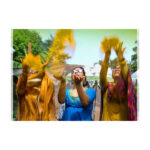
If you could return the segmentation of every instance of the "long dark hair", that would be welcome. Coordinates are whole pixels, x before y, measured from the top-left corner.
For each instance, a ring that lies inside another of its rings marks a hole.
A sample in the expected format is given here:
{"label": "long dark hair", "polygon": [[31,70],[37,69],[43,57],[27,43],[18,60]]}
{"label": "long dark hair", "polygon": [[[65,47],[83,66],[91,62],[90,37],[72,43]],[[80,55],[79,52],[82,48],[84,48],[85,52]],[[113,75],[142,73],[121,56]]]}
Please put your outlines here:
{"label": "long dark hair", "polygon": [[83,87],[89,87],[89,83],[88,83],[85,71],[83,67],[75,67],[73,70],[77,68],[83,69],[82,70],[83,74],[85,77],[84,81],[83,82]]}

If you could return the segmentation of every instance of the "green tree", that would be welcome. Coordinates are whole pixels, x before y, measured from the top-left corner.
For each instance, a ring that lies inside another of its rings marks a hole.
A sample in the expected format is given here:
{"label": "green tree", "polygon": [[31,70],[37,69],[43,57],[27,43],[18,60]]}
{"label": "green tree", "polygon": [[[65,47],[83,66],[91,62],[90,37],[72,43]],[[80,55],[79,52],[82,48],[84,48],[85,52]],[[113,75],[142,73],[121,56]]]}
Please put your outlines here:
{"label": "green tree", "polygon": [[50,38],[44,41],[42,41],[41,45],[44,50],[40,53],[39,54],[41,57],[44,62],[46,58],[47,55],[48,57],[49,49],[51,48],[54,37],[51,35],[50,34]]}
{"label": "green tree", "polygon": [[52,43],[54,39],[54,38],[51,34],[49,38],[50,39],[48,39],[43,42],[42,43],[41,45],[43,49],[46,49],[44,50],[48,51],[52,45]]}
{"label": "green tree", "polygon": [[44,59],[44,58],[47,54],[48,53],[48,49],[51,45],[52,44],[52,40],[49,39],[44,42],[43,42],[41,37],[40,36],[37,32],[26,29],[14,29],[13,32],[13,50],[14,48],[13,57],[13,68],[21,68],[20,59],[25,57],[25,56],[27,53],[28,47],[28,43],[31,42],[32,46],[32,53],[35,55],[39,54],[41,57],[43,61]]}
{"label": "green tree", "polygon": [[129,62],[127,62],[127,64],[131,72],[131,61]]}
{"label": "green tree", "polygon": [[[117,64],[118,66],[118,58],[114,58],[113,60],[109,60],[109,67],[112,68],[114,68]],[[99,59],[99,63],[101,66],[103,61],[101,59],[100,61]]]}
{"label": "green tree", "polygon": [[[137,45],[133,48],[134,53],[131,57],[131,63],[130,70],[131,68],[131,73],[133,73],[137,71],[137,58],[138,60],[137,53]],[[136,42],[135,40],[135,44],[137,44],[137,40]]]}
{"label": "green tree", "polygon": [[[26,53],[27,55],[28,47],[28,43],[31,42],[32,46],[32,53],[35,55],[39,54],[44,62],[45,55],[46,56],[48,54],[48,50],[52,44],[52,41],[53,39],[51,35],[51,39],[46,40],[43,42],[41,37],[40,36],[37,32],[25,29],[14,29],[13,32],[13,67],[14,69],[21,68],[21,64],[20,59],[25,57]],[[17,111],[18,103],[16,93],[16,86],[18,79],[19,74],[14,74],[16,75],[13,75],[13,109],[13,120],[17,120]]]}
{"label": "green tree", "polygon": [[118,58],[114,58],[114,59],[109,61],[109,64],[110,68],[114,68],[117,64],[118,66]]}

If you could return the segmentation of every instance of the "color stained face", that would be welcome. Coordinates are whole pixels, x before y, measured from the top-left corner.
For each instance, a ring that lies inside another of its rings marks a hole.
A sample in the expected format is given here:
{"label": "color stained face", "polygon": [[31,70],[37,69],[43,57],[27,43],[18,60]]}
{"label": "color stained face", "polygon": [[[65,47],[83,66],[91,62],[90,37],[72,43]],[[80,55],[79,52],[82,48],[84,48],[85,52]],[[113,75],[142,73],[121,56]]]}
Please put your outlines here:
{"label": "color stained face", "polygon": [[28,79],[28,80],[35,79],[41,79],[44,73],[45,68],[48,63],[49,62],[47,62],[43,64],[42,63],[40,55],[38,55],[34,56],[31,52],[27,54],[23,60],[22,58],[22,65],[23,69],[27,68],[28,76],[27,75]]}
{"label": "color stained face", "polygon": [[117,66],[113,69],[113,74],[112,72],[113,78],[119,78],[120,74],[120,66],[119,65]]}
{"label": "color stained face", "polygon": [[80,68],[76,68],[72,70],[72,76],[73,74],[81,76],[83,75],[83,70]]}
{"label": "color stained face", "polygon": [[32,68],[30,68],[28,75],[28,80],[35,79],[35,78],[40,79],[42,77],[42,73]]}
{"label": "color stained face", "polygon": [[73,81],[73,76],[75,75],[77,77],[83,77],[84,76],[83,71],[81,68],[76,68],[72,70],[72,76],[71,77]]}

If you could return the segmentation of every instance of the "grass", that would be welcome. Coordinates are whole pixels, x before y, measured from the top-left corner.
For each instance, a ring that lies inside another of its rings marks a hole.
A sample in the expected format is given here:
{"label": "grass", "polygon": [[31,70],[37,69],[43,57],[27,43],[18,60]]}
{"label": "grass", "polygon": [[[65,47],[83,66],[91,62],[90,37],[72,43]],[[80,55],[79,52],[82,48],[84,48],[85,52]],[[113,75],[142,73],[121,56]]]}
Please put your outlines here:
{"label": "grass", "polygon": [[[87,80],[91,81],[89,80],[95,81],[95,80],[99,81],[99,77],[91,76],[87,76]],[[113,79],[111,78],[107,78],[108,82],[113,82]],[[70,76],[66,76],[66,80],[71,80],[71,77]]]}

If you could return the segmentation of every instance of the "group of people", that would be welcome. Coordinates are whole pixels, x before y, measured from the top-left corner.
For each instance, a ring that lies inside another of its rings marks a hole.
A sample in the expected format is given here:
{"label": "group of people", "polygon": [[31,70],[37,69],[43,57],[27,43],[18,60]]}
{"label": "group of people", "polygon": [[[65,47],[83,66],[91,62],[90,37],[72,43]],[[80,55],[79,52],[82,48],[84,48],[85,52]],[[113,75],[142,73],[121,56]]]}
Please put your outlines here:
{"label": "group of people", "polygon": [[[131,77],[130,71],[127,65],[126,61],[123,56],[124,50],[119,50],[123,47],[121,45],[116,52],[118,59],[119,64],[113,68],[112,75],[114,82],[107,82],[107,72],[109,64],[109,59],[111,54],[111,50],[106,51],[104,60],[102,64],[102,67],[100,71],[100,83],[101,91],[100,120],[107,121],[118,121],[125,120],[123,121],[132,120],[137,121],[137,97],[135,88],[133,83]],[[58,94],[58,100],[60,104],[65,104],[65,109],[61,121],[92,121],[92,116],[93,102],[96,97],[96,90],[92,88],[87,88],[86,84],[88,84],[85,71],[83,67],[77,67],[72,70],[71,74],[71,78],[73,82],[73,89],[66,89],[66,80],[64,76],[53,76],[58,80],[60,80],[60,86]],[[49,117],[51,121],[52,115],[54,109],[52,106],[53,102],[52,98],[52,94],[48,97],[47,92],[46,94],[47,88],[53,88],[48,80],[47,75],[45,74],[40,76],[44,79],[39,88],[40,89],[44,90],[45,93],[39,92],[38,88],[34,88],[34,92],[28,89],[28,93],[35,93],[35,95],[31,97],[26,95],[25,98],[29,97],[28,100],[33,101],[34,99],[38,99],[37,103],[33,104],[35,105],[32,112],[30,113],[29,118],[32,116],[36,116],[37,111],[33,111],[38,109],[38,114],[38,118],[45,117],[45,121]],[[24,81],[23,85],[18,83],[17,87],[18,91],[23,90],[23,87],[27,82],[26,80],[22,79]],[[24,71],[20,78],[27,78]],[[26,107],[30,107],[28,103],[22,102]],[[47,81],[50,85],[45,86]],[[47,100],[46,104],[42,98]],[[47,110],[46,112],[42,111],[43,109]],[[24,116],[28,114],[27,110]],[[19,109],[23,112],[24,110]],[[38,108],[38,104],[40,107]]]}
{"label": "group of people", "polygon": [[[100,120],[107,121],[133,120],[137,120],[137,97],[135,88],[133,83],[132,82],[130,71],[124,58],[123,55],[124,50],[122,50],[122,46],[120,46],[116,51],[117,56],[118,58],[119,64],[113,68],[112,75],[114,82],[108,82],[107,79],[107,72],[109,64],[109,59],[111,54],[111,50],[106,51],[104,60],[102,64],[102,67],[100,71],[100,75],[101,97]],[[86,83],[87,83],[84,69],[81,67],[77,67],[72,70],[72,74],[71,77],[74,85],[73,89],[66,89],[66,82],[64,77],[56,77],[57,79],[61,81],[60,89],[59,90],[58,99],[61,104],[65,102],[65,110],[64,112],[61,120],[66,121],[80,120],[85,121],[91,121],[92,119],[91,114],[92,116],[93,101],[96,97],[96,91],[92,88],[86,88]]]}

